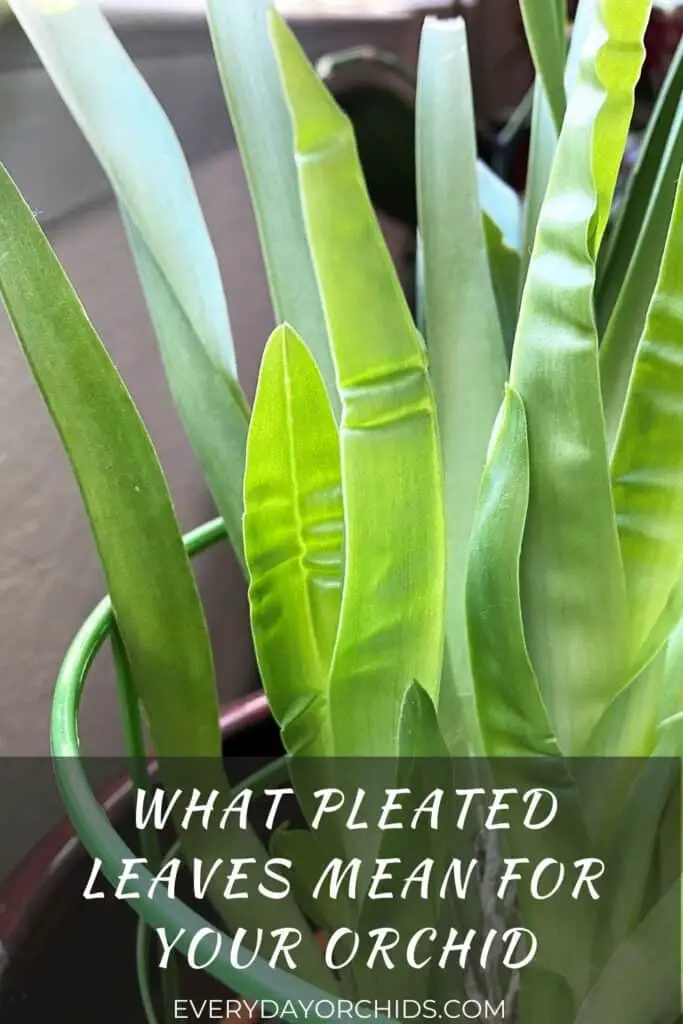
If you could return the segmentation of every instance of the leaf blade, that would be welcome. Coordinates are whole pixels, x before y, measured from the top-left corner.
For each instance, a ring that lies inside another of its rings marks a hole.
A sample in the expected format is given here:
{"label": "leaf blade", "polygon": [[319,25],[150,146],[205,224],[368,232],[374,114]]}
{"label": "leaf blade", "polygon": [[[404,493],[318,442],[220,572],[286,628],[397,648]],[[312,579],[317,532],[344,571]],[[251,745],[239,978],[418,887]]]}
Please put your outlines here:
{"label": "leaf blade", "polygon": [[683,416],[678,399],[683,392],[683,289],[683,178],[681,174],[658,280],[650,306],[643,335],[639,343],[612,461],[612,484],[630,611],[632,650],[634,655],[646,640],[664,610],[683,567],[683,496],[683,469],[679,455],[683,437]]}
{"label": "leaf blade", "polygon": [[[241,558],[241,492],[248,409],[239,387],[233,343],[218,265],[184,155],[166,115],[99,10],[90,0],[78,0],[67,10],[48,12],[35,0],[12,0],[12,8],[35,50],[110,181],[124,214],[137,266],[142,268],[143,291],[156,330],[170,387],[192,447],[202,467],[237,554]],[[236,429],[242,437],[223,449],[207,437],[207,405],[210,400],[211,429],[218,429],[227,437]]]}
{"label": "leaf blade", "polygon": [[521,309],[511,368],[511,382],[523,400],[528,422],[531,480],[528,524],[522,555],[522,591],[526,633],[530,654],[560,745],[569,755],[581,749],[606,707],[625,682],[626,595],[611,492],[598,369],[597,338],[592,306],[596,256],[606,226],[633,105],[633,97],[644,54],[642,41],[649,12],[649,0],[637,0],[626,10],[614,0],[600,0],[596,7],[569,104],[541,214]]}
{"label": "leaf blade", "polygon": [[559,134],[564,117],[566,102],[563,76],[566,56],[565,29],[566,5],[564,0],[520,0],[521,13],[537,76],[543,84],[543,88],[548,101],[555,130]]}
{"label": "leaf blade", "polygon": [[254,208],[276,321],[290,323],[306,341],[323,375],[336,416],[340,410],[333,366],[322,309],[306,237],[295,165],[292,128],[268,31],[269,0],[232,0],[227,4],[218,0],[208,0],[209,26],[222,84],[244,167]]}
{"label": "leaf blade", "polygon": [[[341,455],[345,518],[345,579],[330,684],[330,705],[336,753],[394,754],[401,702],[406,687],[416,678],[432,695],[438,694],[443,645],[444,535],[441,474],[435,407],[427,372],[425,347],[416,329],[367,194],[350,125],[317,76],[284,21],[272,13],[271,32],[294,127],[295,147],[306,229],[324,309],[342,402]],[[373,516],[367,516],[368,497],[372,495]],[[402,499],[397,502],[396,481],[401,481]],[[405,594],[410,586],[408,610]]]}
{"label": "leaf blade", "polygon": [[474,118],[465,23],[462,19],[442,20],[428,18],[423,27],[418,70],[417,119],[417,169],[419,221],[423,252],[426,330],[429,341],[430,369],[435,391],[444,477],[444,493],[447,527],[446,656],[451,662],[449,673],[474,736],[476,731],[471,675],[468,657],[465,603],[465,580],[467,549],[489,437],[501,400],[508,370],[488,262],[479,199]]}
{"label": "leaf blade", "polygon": [[[314,360],[295,331],[286,324],[272,332],[263,355],[247,443],[244,532],[246,557],[249,573],[249,599],[253,637],[262,681],[274,715],[280,725],[290,719],[297,704],[306,716],[316,709],[304,702],[318,696],[326,698],[341,595],[343,528],[339,436],[325,387]],[[315,742],[315,749],[330,751],[324,716],[320,718],[323,734]]]}
{"label": "leaf blade", "polygon": [[497,757],[560,756],[560,750],[552,730],[526,647],[522,618],[519,579],[519,564],[529,494],[529,460],[524,407],[518,395],[508,386],[483,474],[477,511],[470,547],[466,587],[469,637],[477,708],[486,754]]}

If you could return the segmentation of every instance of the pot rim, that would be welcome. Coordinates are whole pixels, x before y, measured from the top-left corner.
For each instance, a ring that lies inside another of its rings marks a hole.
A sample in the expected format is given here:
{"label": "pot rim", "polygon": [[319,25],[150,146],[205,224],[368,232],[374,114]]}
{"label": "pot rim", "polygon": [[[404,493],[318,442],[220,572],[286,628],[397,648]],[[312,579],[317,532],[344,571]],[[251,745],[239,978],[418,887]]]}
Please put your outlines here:
{"label": "pot rim", "polygon": [[[41,912],[49,903],[57,890],[64,875],[80,861],[88,862],[89,857],[69,819],[65,817],[31,848],[0,886],[0,978],[11,957]],[[229,703],[220,711],[220,726],[222,735],[226,739],[270,718],[270,709],[264,692],[257,692]],[[133,788],[129,774],[120,774],[98,789],[97,799],[110,820],[116,818]]]}

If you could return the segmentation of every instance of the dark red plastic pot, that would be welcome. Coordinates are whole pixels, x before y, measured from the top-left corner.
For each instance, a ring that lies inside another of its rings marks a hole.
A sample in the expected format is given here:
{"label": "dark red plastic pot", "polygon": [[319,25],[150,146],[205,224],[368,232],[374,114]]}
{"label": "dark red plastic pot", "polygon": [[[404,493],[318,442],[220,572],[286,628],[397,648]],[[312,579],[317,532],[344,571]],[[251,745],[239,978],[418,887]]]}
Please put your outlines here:
{"label": "dark red plastic pot", "polygon": [[[144,1024],[135,969],[136,916],[128,904],[110,899],[86,903],[81,897],[93,863],[66,819],[34,848],[0,888],[0,1024]],[[273,721],[264,696],[258,693],[229,707],[221,717],[225,753],[235,782],[253,770],[257,761],[264,763],[282,754],[278,730]],[[99,797],[111,820],[125,838],[132,838],[132,788],[129,778],[119,777],[104,788]],[[203,996],[216,983],[199,976]]]}

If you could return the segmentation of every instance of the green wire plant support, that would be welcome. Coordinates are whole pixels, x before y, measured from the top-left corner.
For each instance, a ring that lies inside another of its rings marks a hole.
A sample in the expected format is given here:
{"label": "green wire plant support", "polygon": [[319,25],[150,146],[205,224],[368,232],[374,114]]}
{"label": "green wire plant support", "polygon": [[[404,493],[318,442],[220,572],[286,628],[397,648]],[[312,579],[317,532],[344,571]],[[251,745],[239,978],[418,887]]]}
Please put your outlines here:
{"label": "green wire plant support", "polygon": [[[51,754],[58,785],[66,812],[89,855],[102,861],[102,874],[114,885],[120,874],[123,860],[136,856],[118,835],[92,790],[81,759],[78,723],[80,705],[89,669],[108,638],[113,646],[119,698],[133,783],[146,779],[144,742],[138,707],[130,683],[125,655],[117,632],[110,598],[106,597],[94,609],[76,634],[65,656],[56,683],[51,712]],[[165,928],[173,932],[185,931],[175,948],[185,956],[197,930],[210,925],[198,913],[159,889],[152,900],[147,896],[153,875],[141,866],[136,880],[130,882],[130,890],[138,894],[134,908],[140,920],[137,954],[142,1002],[149,1024],[158,1024],[153,1005],[148,970],[149,929]],[[237,969],[230,960],[231,939],[225,935],[221,953],[205,970],[238,995],[250,1000],[273,999],[283,1008],[282,1019],[297,1019],[294,1010],[288,1011],[287,1002],[299,1000],[331,1002],[328,994],[284,971],[271,967],[259,956],[248,969]],[[184,536],[184,543],[189,556],[193,558],[226,537],[222,519],[214,519]],[[175,971],[163,972],[161,989],[165,1021],[173,1021],[172,1002],[177,982]],[[153,832],[141,836],[142,849],[151,866],[161,862],[158,838]],[[260,772],[242,784],[257,786],[265,780]],[[282,763],[276,762],[270,769],[279,770]],[[311,1021],[322,1020],[311,1015]]]}

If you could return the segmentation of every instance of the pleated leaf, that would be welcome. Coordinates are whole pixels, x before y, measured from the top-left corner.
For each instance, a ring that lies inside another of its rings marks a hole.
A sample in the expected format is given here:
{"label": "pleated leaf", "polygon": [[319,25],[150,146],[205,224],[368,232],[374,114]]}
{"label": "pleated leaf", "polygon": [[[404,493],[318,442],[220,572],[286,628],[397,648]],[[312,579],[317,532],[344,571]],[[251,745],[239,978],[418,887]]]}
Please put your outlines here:
{"label": "pleated leaf", "polygon": [[547,715],[526,647],[521,609],[519,562],[528,503],[529,485],[529,457],[523,404],[513,389],[508,387],[495,430],[486,466],[483,475],[471,542],[467,574],[467,609],[471,659],[478,715],[486,754],[495,757],[559,756],[560,752]]}
{"label": "pleated leaf", "polygon": [[209,24],[220,75],[250,192],[257,224],[276,321],[289,323],[306,341],[323,375],[333,407],[338,415],[339,403],[323,314],[305,232],[294,157],[292,127],[268,30],[269,0],[208,0]]}
{"label": "pleated leaf", "polygon": [[[250,580],[249,597],[253,635],[261,677],[274,716],[279,723],[311,712],[311,700],[326,696],[341,596],[343,528],[339,436],[322,377],[306,346],[292,328],[285,324],[273,332],[264,351],[248,436],[245,482],[244,544]],[[330,751],[329,731],[325,728],[314,745],[321,752]],[[324,713],[315,723],[326,724]]]}
{"label": "pleated leaf", "polygon": [[464,709],[475,729],[465,610],[465,578],[467,553],[480,481],[490,435],[503,394],[508,369],[488,263],[477,184],[475,128],[465,24],[462,18],[444,21],[431,18],[425,21],[420,49],[417,101],[417,179],[419,220],[422,243],[426,325],[429,347],[430,370],[436,397],[443,464],[447,534],[447,568],[446,655],[450,661],[450,674]]}
{"label": "pleated leaf", "polygon": [[342,403],[341,454],[345,523],[345,579],[330,684],[330,705],[336,752],[340,754],[390,755],[396,752],[398,720],[404,692],[415,679],[434,697],[438,695],[443,646],[444,569],[445,557],[442,487],[435,404],[429,380],[425,346],[414,324],[365,187],[350,123],[324,87],[282,18],[271,14],[271,30],[293,122],[298,172],[307,233],[324,309]]}
{"label": "pleated leaf", "polygon": [[238,556],[242,557],[241,520],[243,478],[248,409],[238,384],[232,337],[218,265],[184,155],[165,113],[93,0],[76,0],[66,8],[51,12],[38,0],[12,0],[12,7],[45,68],[109,178],[121,209],[149,310],[158,337],[165,370],[182,422]]}
{"label": "pleated leaf", "polygon": [[629,604],[631,645],[634,652],[644,643],[665,607],[683,567],[683,178],[681,175],[659,277],[648,314],[644,333],[639,343],[612,462],[612,483]]}
{"label": "pleated leaf", "polygon": [[565,24],[566,20],[566,0],[520,0],[520,7],[527,39],[538,78],[542,82],[556,132],[560,131],[564,117],[566,102],[565,98],[564,75],[566,52]]}
{"label": "pleated leaf", "polygon": [[635,0],[626,7],[620,0],[600,0],[596,7],[569,104],[541,214],[520,313],[511,369],[511,383],[521,395],[527,416],[530,462],[530,500],[521,564],[523,614],[530,656],[561,748],[569,754],[579,751],[607,706],[626,681],[627,616],[625,584],[611,491],[598,370],[598,344],[592,305],[596,257],[609,214],[633,106],[633,96],[644,54],[642,41],[649,14],[649,0]]}

